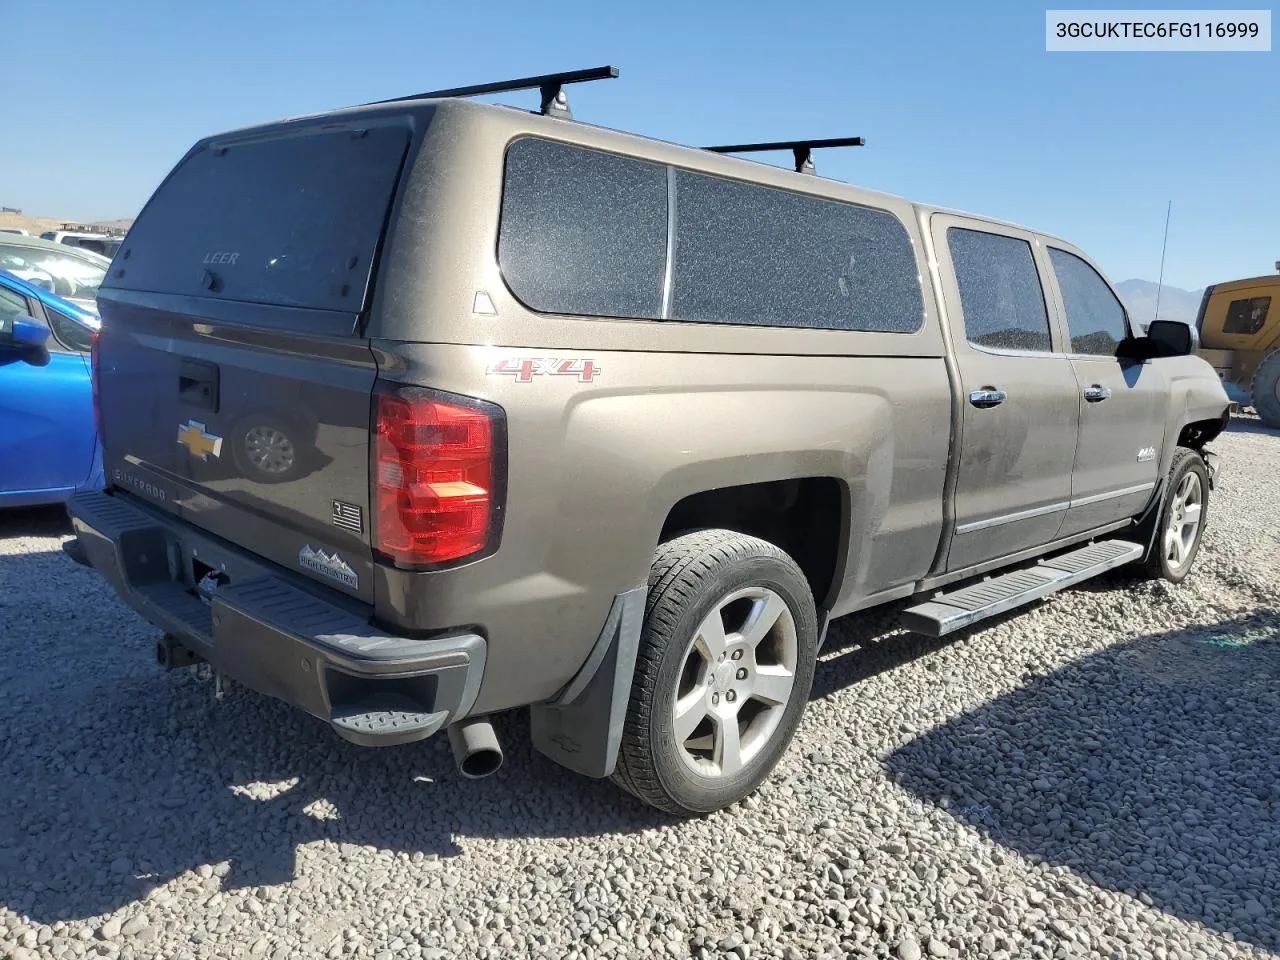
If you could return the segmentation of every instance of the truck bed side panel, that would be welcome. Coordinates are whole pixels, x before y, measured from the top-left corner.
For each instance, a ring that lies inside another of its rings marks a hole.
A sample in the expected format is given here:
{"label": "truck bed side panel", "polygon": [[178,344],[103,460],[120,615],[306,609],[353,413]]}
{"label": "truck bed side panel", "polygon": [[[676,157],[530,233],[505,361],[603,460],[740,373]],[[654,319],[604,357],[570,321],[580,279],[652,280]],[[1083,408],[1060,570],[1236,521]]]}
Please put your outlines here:
{"label": "truck bed side panel", "polygon": [[505,667],[487,674],[475,709],[494,710],[552,695],[581,666],[615,595],[646,584],[655,546],[670,508],[690,494],[754,482],[807,477],[836,477],[846,492],[849,554],[839,559],[839,605],[848,609],[858,598],[924,577],[933,561],[942,529],[942,493],[948,453],[951,409],[946,370],[942,358],[770,358],[598,351],[586,357],[542,350],[540,357],[591,361],[600,373],[587,384],[572,376],[539,375],[521,382],[512,364],[531,353],[517,349],[374,343],[381,367],[398,378],[489,400],[503,406],[508,416],[508,504],[501,547],[493,557],[436,576],[377,568],[376,605],[383,620],[413,630],[476,623],[487,637],[492,661]]}

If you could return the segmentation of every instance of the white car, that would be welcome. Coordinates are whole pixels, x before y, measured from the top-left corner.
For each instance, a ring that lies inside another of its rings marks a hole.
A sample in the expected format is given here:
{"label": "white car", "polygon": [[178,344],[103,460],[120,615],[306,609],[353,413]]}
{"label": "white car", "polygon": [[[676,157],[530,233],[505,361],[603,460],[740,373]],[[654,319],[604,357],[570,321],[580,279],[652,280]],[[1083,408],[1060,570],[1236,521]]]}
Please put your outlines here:
{"label": "white car", "polygon": [[49,231],[42,234],[40,238],[52,242],[89,250],[109,258],[113,256],[123,241],[122,236],[93,232],[71,231]]}
{"label": "white car", "polygon": [[98,287],[105,278],[111,262],[108,258],[89,250],[57,243],[39,238],[0,233],[0,268],[34,285],[95,313]]}

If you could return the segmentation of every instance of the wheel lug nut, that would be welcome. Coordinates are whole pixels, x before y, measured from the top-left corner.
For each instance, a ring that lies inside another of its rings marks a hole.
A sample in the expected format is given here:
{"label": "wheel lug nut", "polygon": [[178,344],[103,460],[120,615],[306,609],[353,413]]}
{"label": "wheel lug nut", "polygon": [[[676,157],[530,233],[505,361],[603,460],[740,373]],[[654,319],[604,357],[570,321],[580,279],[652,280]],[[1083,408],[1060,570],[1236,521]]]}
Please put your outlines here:
{"label": "wheel lug nut", "polygon": [[719,694],[713,693],[711,699],[712,705],[714,706],[718,705],[719,701]]}
{"label": "wheel lug nut", "polygon": [[732,659],[736,661],[742,659],[743,655],[743,651],[740,649],[735,649],[732,654]]}
{"label": "wheel lug nut", "polygon": [[721,652],[718,656],[717,661],[722,663],[725,659],[725,653]]}
{"label": "wheel lug nut", "polygon": [[732,690],[728,690],[725,695],[726,700],[731,703],[736,700],[736,692]]}
{"label": "wheel lug nut", "polygon": [[747,670],[744,668],[739,668],[736,673],[736,678],[739,680],[745,680],[747,677]]}

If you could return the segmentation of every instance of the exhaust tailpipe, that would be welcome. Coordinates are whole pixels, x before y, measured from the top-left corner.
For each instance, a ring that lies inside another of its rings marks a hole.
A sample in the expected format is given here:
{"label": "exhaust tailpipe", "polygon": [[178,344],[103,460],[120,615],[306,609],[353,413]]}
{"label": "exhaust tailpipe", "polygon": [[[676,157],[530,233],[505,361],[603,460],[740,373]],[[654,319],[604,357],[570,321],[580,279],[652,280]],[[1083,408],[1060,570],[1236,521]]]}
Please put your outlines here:
{"label": "exhaust tailpipe", "polygon": [[473,719],[466,719],[449,726],[447,730],[449,740],[459,772],[467,779],[479,779],[495,773],[502,766],[503,756],[493,725],[487,718],[478,717]]}
{"label": "exhaust tailpipe", "polygon": [[156,659],[158,664],[166,670],[170,670],[188,667],[201,662],[205,659],[183,645],[170,635],[165,635],[156,644]]}

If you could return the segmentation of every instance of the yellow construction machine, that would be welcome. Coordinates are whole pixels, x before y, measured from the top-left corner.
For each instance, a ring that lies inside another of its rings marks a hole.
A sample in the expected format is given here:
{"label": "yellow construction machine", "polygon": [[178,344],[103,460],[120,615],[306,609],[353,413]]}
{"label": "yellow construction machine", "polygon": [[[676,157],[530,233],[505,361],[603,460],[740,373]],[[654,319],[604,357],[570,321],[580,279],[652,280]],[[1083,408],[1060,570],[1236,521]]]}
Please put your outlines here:
{"label": "yellow construction machine", "polygon": [[1200,341],[1198,353],[1214,367],[1231,394],[1244,405],[1252,405],[1266,426],[1280,429],[1280,275],[1274,274],[1212,285],[1205,290],[1196,322]]}

